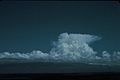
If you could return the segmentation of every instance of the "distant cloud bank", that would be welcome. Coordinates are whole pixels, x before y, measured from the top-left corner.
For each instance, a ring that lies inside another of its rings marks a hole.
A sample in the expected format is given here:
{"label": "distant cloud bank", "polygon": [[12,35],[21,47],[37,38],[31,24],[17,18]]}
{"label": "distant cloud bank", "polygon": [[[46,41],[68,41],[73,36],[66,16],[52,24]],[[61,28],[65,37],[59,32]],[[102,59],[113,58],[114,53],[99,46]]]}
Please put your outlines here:
{"label": "distant cloud bank", "polygon": [[[84,63],[91,64],[108,65],[117,65],[115,64],[119,65],[120,64],[119,59],[120,61],[120,53],[119,51],[115,52],[114,52],[111,54],[106,51],[101,52],[103,53],[98,53],[98,52],[93,50],[93,48],[88,45],[93,43],[91,42],[97,41],[95,40],[100,40],[101,38],[97,36],[86,34],[73,34],[63,33],[59,35],[58,40],[59,41],[54,42],[53,47],[50,51],[49,53],[43,53],[43,52],[39,50],[35,50],[29,53],[22,53],[16,52],[18,53],[12,53],[6,52],[0,53],[0,62],[9,61],[7,62],[11,61],[16,62],[22,61],[23,62],[31,61],[36,62],[34,61],[47,62],[73,62]],[[97,54],[101,54],[101,56],[97,56]]]}

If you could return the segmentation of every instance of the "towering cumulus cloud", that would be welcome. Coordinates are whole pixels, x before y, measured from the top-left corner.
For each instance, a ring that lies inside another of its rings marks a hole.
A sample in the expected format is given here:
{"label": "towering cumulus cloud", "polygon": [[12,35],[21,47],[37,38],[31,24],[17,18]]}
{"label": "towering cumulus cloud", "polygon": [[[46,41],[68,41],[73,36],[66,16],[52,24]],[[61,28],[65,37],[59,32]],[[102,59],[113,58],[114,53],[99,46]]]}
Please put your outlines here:
{"label": "towering cumulus cloud", "polygon": [[92,35],[86,34],[73,34],[63,33],[58,37],[58,41],[54,42],[54,46],[53,47],[50,51],[49,53],[44,53],[38,50],[35,50],[29,53],[12,53],[6,52],[0,53],[0,61],[12,61],[10,60],[15,61],[24,61],[22,62],[33,61],[48,62],[52,61],[50,62],[74,62],[87,63],[92,64],[96,63],[97,64],[101,63],[102,65],[102,62],[106,62],[106,64],[112,62],[112,61],[116,61],[116,63],[119,59],[120,61],[120,52],[115,52],[112,54],[110,54],[106,51],[104,51],[100,54],[103,56],[97,56],[98,52],[93,50],[94,49],[90,47],[90,44],[95,41],[101,39],[100,37]]}
{"label": "towering cumulus cloud", "polygon": [[91,60],[96,58],[96,53],[89,45],[90,43],[99,39],[100,39],[99,37],[91,35],[85,34],[73,34],[63,33],[62,35],[61,33],[57,42],[55,42],[54,47],[50,52],[50,56],[51,55],[56,59],[64,60],[67,61],[65,60],[70,61],[68,60],[73,61],[84,61]]}

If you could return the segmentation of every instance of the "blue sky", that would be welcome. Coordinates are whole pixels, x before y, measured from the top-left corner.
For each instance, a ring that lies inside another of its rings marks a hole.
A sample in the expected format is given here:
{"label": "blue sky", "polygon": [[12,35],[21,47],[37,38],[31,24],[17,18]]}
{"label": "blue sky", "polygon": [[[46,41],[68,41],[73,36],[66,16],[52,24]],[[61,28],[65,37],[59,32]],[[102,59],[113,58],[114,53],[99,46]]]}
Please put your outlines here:
{"label": "blue sky", "polygon": [[100,51],[106,50],[110,52],[120,49],[120,36],[119,38],[120,30],[120,23],[119,25],[120,17],[120,4],[117,2],[107,1],[102,2],[96,1],[97,2],[92,1],[80,2],[82,1],[76,2],[78,1],[74,2],[66,1],[67,2],[59,1],[58,2],[52,1],[51,2],[45,1],[46,2],[38,1],[21,2],[19,1],[4,1],[0,2],[0,52],[8,51],[11,52],[29,52],[33,50],[38,49],[42,51],[47,52],[51,49],[52,45],[52,41],[56,41],[59,34],[64,32],[73,33],[83,33],[96,35],[102,37],[102,40],[97,42],[92,45],[91,45],[95,50]]}

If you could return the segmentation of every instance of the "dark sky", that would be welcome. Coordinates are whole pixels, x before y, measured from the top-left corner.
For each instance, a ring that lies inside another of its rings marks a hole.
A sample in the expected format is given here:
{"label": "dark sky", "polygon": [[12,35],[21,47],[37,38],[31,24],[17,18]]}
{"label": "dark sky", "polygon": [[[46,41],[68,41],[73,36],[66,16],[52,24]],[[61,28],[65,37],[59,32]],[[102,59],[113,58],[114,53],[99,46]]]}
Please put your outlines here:
{"label": "dark sky", "polygon": [[84,2],[81,1],[77,2],[71,1],[73,2],[67,1],[56,1],[58,2],[48,1],[43,2],[41,1],[33,1],[35,2],[30,1],[26,1],[22,2],[18,1],[1,1],[0,4],[0,52],[8,51],[11,52],[31,52],[32,50],[39,49],[44,52],[48,52],[51,48],[51,42],[57,40],[57,38],[59,34],[64,32],[73,33],[86,33],[101,36],[102,40],[97,42],[92,45],[93,46],[95,50],[100,51],[105,50],[109,51],[120,50],[120,4],[117,2],[108,1],[106,2],[98,2],[100,1],[92,2],[94,1],[86,2],[88,1]]}

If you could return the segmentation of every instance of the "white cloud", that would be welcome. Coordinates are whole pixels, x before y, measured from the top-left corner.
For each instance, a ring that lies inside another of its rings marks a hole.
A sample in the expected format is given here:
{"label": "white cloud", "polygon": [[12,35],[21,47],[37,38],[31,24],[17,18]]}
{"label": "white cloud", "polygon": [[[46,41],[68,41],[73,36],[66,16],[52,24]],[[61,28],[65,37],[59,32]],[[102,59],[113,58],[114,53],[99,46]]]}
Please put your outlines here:
{"label": "white cloud", "polygon": [[[76,62],[80,62],[91,63],[89,64],[94,63],[98,63],[103,61],[104,63],[104,61],[108,62],[118,60],[120,60],[120,52],[118,51],[119,52],[114,52],[114,54],[113,55],[107,52],[108,51],[104,51],[100,54],[102,54],[102,57],[98,56],[95,55],[99,53],[98,52],[93,50],[93,48],[88,45],[95,41],[101,39],[100,37],[92,35],[86,34],[73,34],[63,33],[58,37],[58,41],[54,42],[54,46],[53,47],[49,53],[43,53],[42,51],[36,50],[33,51],[29,53],[12,53],[6,52],[0,53],[0,61],[5,60],[11,60],[11,59],[16,61],[16,60],[33,61],[39,61],[43,62],[45,61],[50,62],[48,61],[60,62],[67,61]],[[101,62],[100,64],[102,64]]]}
{"label": "white cloud", "polygon": [[62,56],[61,57],[61,59],[65,59],[66,60],[70,58],[68,57],[72,57],[72,60],[81,60],[79,59],[84,60],[82,59],[87,60],[94,59],[95,57],[96,52],[91,48],[88,44],[94,41],[99,39],[99,37],[86,34],[74,34],[62,33],[64,34],[60,34],[59,38],[55,45],[50,52],[50,54],[56,57]]}

